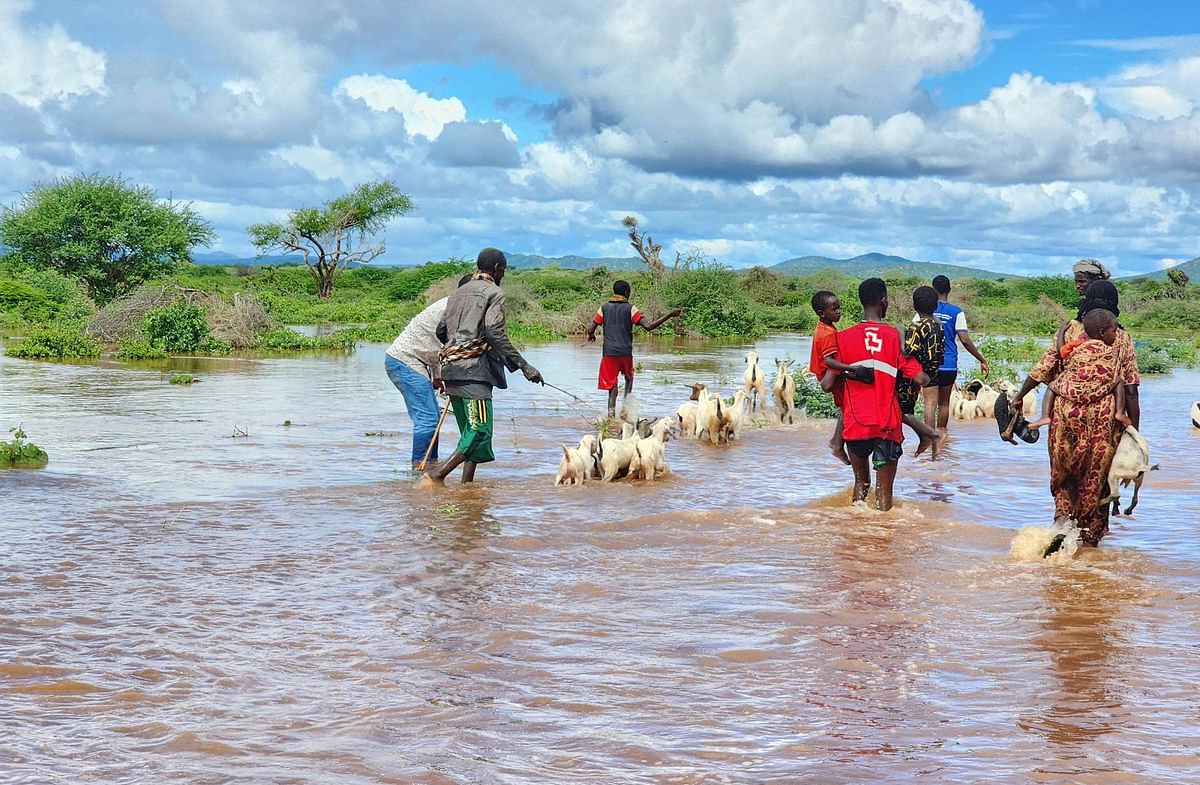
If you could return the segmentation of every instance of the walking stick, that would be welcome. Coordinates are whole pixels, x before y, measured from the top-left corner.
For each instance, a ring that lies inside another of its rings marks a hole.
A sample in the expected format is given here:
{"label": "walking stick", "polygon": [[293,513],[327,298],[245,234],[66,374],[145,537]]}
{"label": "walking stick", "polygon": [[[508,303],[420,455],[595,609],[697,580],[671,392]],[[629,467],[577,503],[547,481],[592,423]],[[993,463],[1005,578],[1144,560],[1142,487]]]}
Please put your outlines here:
{"label": "walking stick", "polygon": [[422,473],[426,470],[429,458],[438,440],[441,428],[451,407],[451,401],[447,397],[447,402],[443,408],[435,429],[433,437],[426,451],[422,460],[416,469]]}

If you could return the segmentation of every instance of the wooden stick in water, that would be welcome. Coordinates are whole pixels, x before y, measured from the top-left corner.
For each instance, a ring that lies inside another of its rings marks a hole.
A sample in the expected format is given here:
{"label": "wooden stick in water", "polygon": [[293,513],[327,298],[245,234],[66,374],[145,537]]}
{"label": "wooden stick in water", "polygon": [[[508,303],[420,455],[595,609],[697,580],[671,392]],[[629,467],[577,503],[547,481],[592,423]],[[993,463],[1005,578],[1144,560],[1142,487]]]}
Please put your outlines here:
{"label": "wooden stick in water", "polygon": [[426,470],[429,458],[434,447],[437,443],[442,426],[451,407],[451,400],[448,398],[437,423],[433,437],[426,451],[422,460],[416,470],[423,472]]}

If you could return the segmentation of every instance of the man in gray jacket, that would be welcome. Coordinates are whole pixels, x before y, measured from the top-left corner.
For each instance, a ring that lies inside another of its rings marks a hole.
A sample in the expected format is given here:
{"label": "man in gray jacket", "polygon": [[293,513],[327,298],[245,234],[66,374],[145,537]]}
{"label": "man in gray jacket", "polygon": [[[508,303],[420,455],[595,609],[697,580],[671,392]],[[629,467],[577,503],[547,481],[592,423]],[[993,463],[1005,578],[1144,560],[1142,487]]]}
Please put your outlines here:
{"label": "man in gray jacket", "polygon": [[506,271],[507,261],[503,253],[496,248],[486,248],[478,254],[476,272],[472,279],[450,295],[444,314],[437,328],[437,336],[444,346],[441,353],[442,378],[459,426],[460,437],[455,453],[435,471],[426,476],[439,485],[459,465],[463,466],[462,483],[472,482],[477,464],[494,461],[492,389],[507,389],[506,372],[520,370],[531,383],[542,383],[542,376],[514,347],[506,332],[506,303],[500,284]]}

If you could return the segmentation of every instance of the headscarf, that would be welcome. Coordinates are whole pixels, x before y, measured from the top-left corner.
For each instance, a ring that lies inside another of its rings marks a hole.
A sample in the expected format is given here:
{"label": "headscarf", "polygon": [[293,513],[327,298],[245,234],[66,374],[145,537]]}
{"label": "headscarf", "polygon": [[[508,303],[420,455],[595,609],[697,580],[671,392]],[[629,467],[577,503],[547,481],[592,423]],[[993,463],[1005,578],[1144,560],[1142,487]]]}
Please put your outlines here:
{"label": "headscarf", "polygon": [[1083,273],[1095,278],[1102,280],[1108,280],[1111,276],[1110,271],[1099,261],[1091,258],[1078,260],[1073,267],[1073,274]]}
{"label": "headscarf", "polygon": [[1098,309],[1108,310],[1119,317],[1119,293],[1114,284],[1107,280],[1098,280],[1091,283],[1086,291],[1085,298],[1081,304],[1076,318],[1081,322],[1086,314],[1090,311]]}

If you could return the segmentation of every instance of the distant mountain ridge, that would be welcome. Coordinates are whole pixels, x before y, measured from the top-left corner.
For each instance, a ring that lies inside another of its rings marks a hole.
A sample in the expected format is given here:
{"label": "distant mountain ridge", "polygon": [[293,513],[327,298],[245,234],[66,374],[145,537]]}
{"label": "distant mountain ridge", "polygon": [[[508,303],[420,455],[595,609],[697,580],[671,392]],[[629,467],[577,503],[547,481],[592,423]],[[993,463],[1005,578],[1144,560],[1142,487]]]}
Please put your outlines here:
{"label": "distant mountain ridge", "polygon": [[[921,262],[898,256],[872,252],[845,259],[813,255],[798,257],[767,266],[772,272],[791,275],[809,275],[832,269],[854,277],[868,277],[873,275],[896,274],[931,279],[938,274],[952,278],[976,278],[994,280],[1026,277],[1015,274],[938,262]],[[587,270],[602,266],[611,270],[632,271],[645,268],[639,257],[588,257],[573,255],[550,257],[533,254],[506,253],[511,268],[518,269],[534,269],[552,266],[570,270]],[[241,257],[227,252],[218,251],[194,254],[195,264],[221,266],[249,266],[303,264],[301,256]],[[1200,256],[1189,261],[1154,272],[1123,276],[1118,280],[1134,280],[1146,278],[1166,281],[1168,269],[1181,269],[1194,282],[1200,283]],[[1069,268],[1047,274],[1069,275]],[[388,267],[386,259],[382,259],[377,264]]]}
{"label": "distant mountain ridge", "polygon": [[556,266],[562,269],[577,270],[585,270],[603,266],[611,270],[635,270],[644,266],[642,259],[635,257],[615,258],[611,257],[595,258],[572,255],[557,257],[548,257],[537,255],[513,253],[505,253],[509,267],[516,269],[533,269],[551,266]]}
{"label": "distant mountain ridge", "polygon": [[1177,269],[1182,271],[1187,274],[1192,283],[1200,283],[1200,257],[1181,263],[1155,272],[1122,277],[1121,280],[1153,279],[1163,281],[1167,280],[1168,271],[1172,269]]}
{"label": "distant mountain ridge", "polygon": [[868,253],[846,259],[837,259],[821,256],[804,256],[778,263],[768,268],[773,272],[792,275],[808,275],[831,269],[855,277],[879,276],[888,273],[931,279],[938,275],[945,275],[950,278],[968,278],[997,280],[1009,278],[1020,278],[1024,276],[938,262],[920,262],[897,256],[878,253]]}

